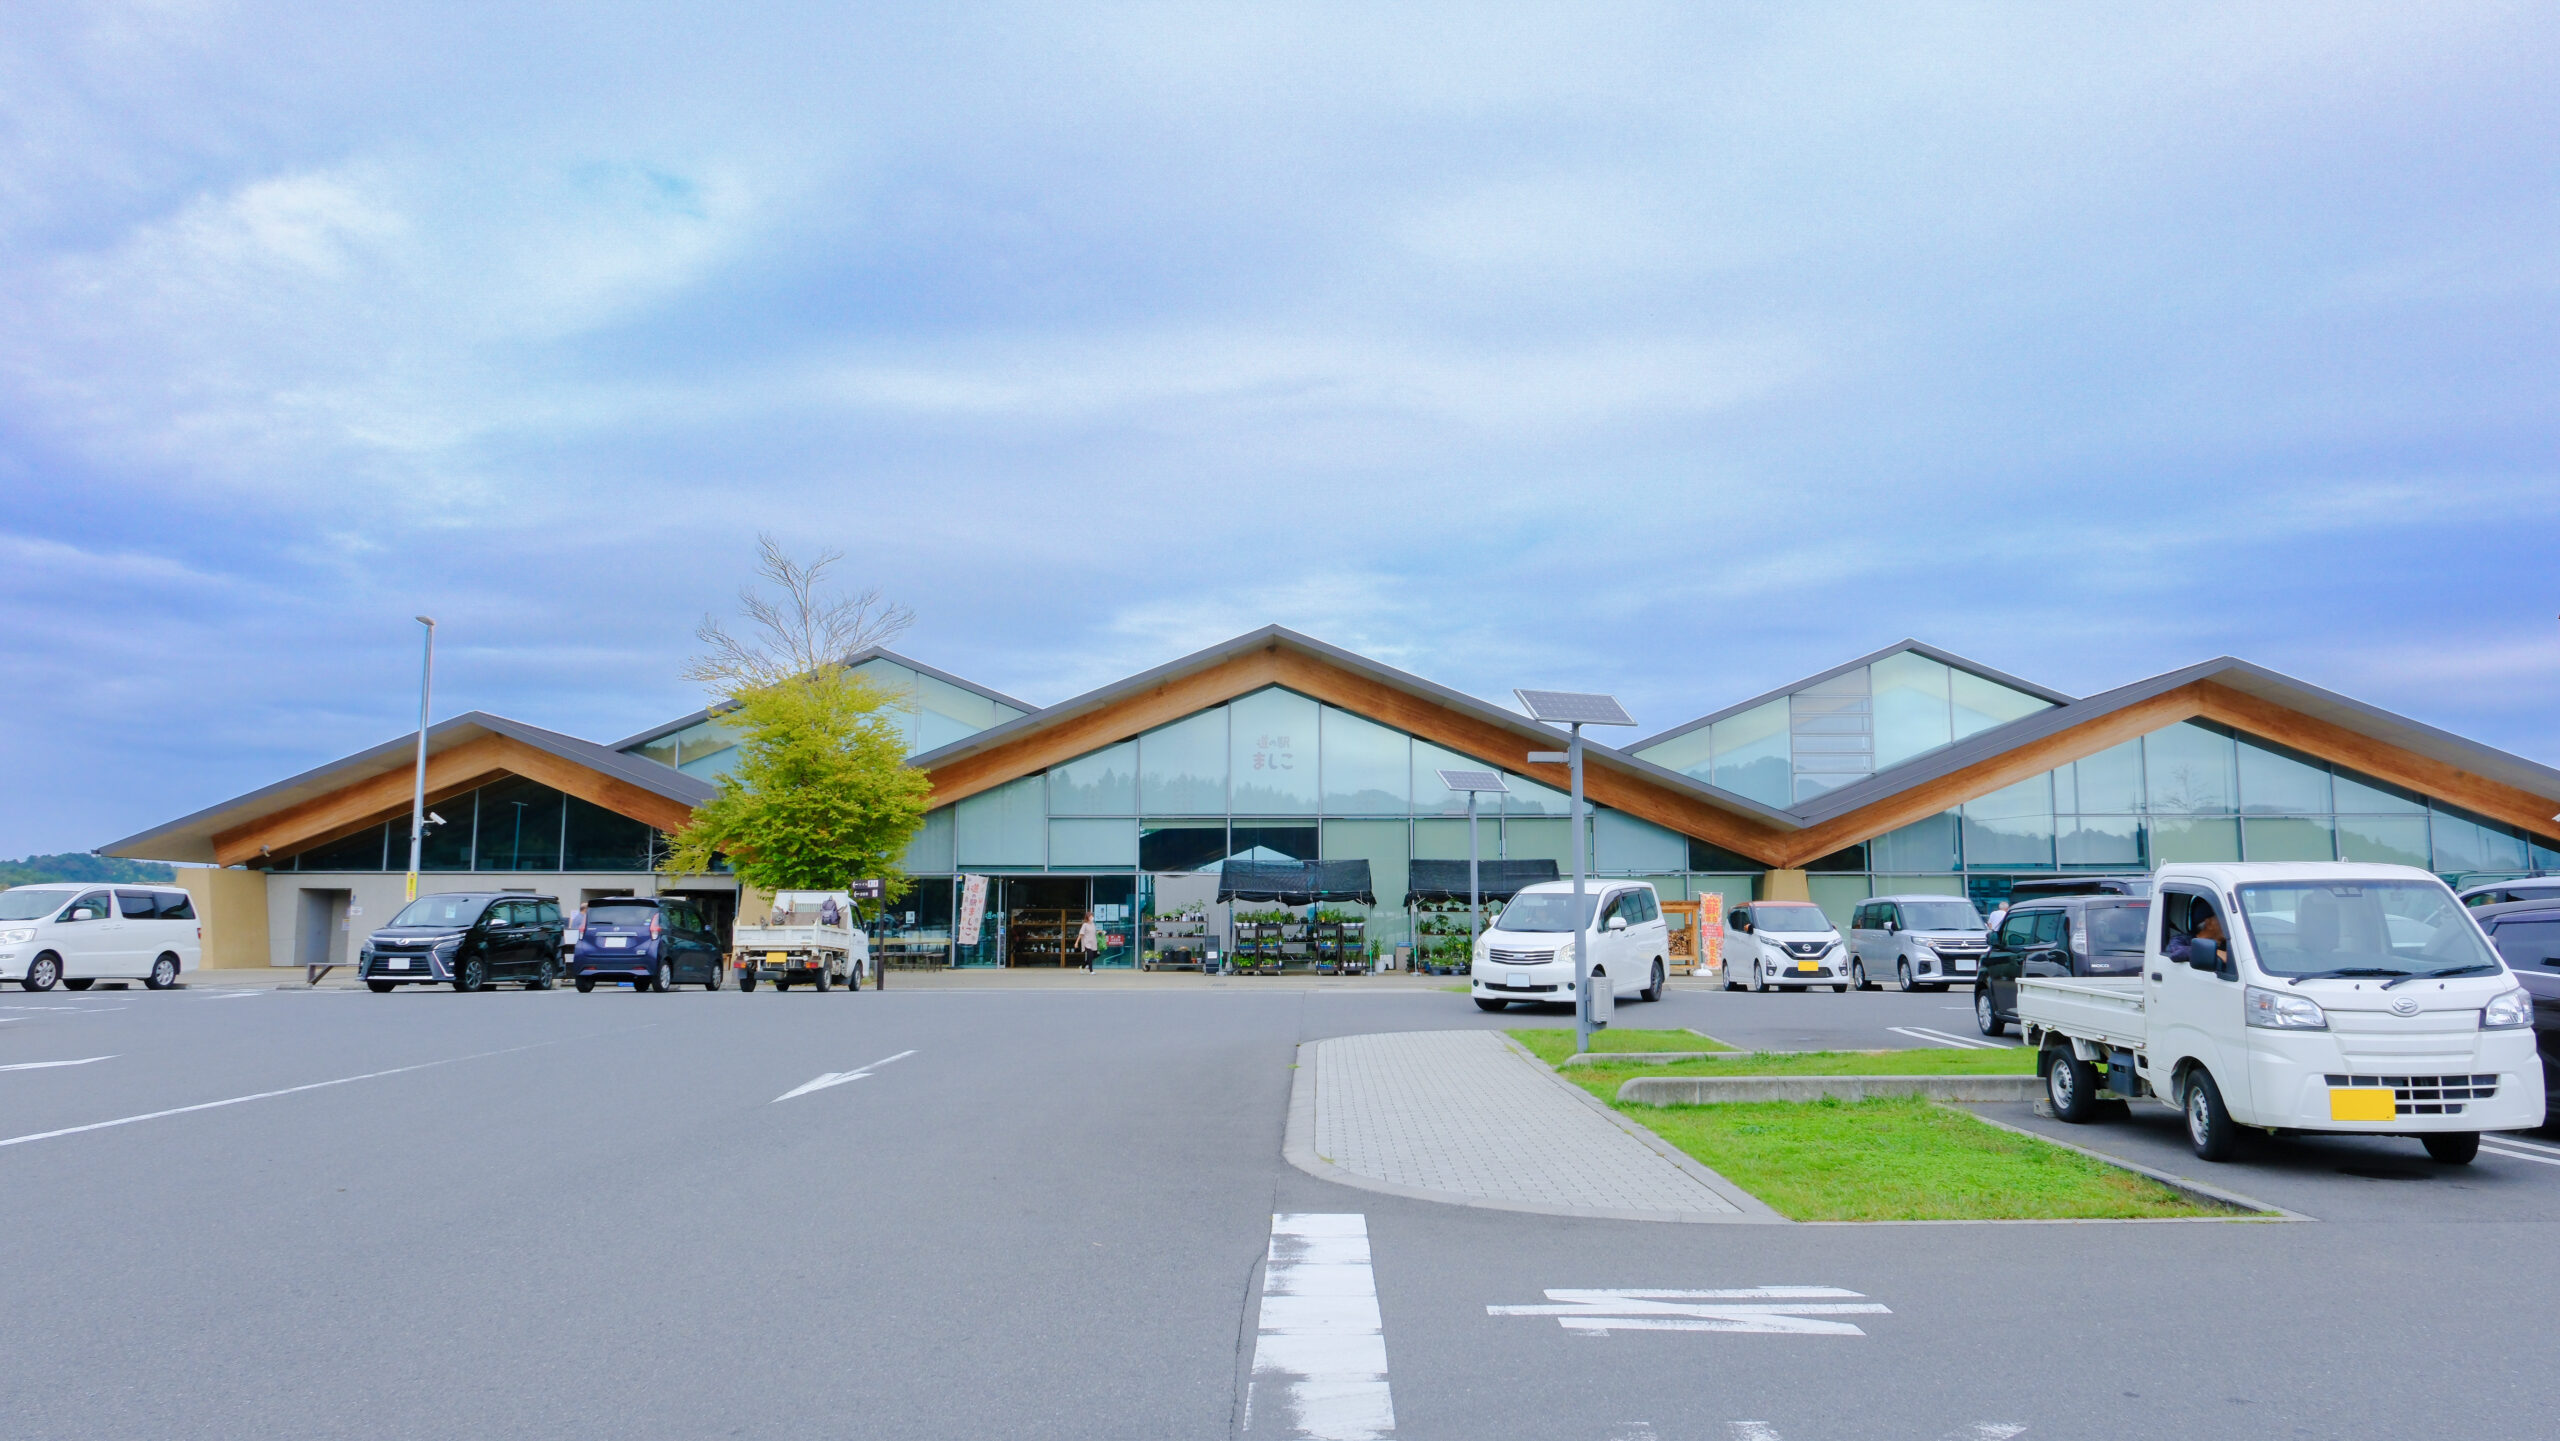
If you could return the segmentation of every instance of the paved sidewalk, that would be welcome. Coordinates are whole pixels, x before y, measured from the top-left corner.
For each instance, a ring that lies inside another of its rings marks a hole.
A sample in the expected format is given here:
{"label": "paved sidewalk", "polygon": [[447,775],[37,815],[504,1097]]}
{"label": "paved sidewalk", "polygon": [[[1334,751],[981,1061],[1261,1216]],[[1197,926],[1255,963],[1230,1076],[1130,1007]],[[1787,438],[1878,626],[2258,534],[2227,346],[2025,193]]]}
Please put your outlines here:
{"label": "paved sidewalk", "polygon": [[1451,1030],[1347,1037],[1303,1045],[1289,1126],[1288,1159],[1310,1173],[1350,1185],[1424,1199],[1535,1213],[1632,1220],[1749,1222],[1778,1220],[1765,1205],[1559,1079],[1497,1032]]}

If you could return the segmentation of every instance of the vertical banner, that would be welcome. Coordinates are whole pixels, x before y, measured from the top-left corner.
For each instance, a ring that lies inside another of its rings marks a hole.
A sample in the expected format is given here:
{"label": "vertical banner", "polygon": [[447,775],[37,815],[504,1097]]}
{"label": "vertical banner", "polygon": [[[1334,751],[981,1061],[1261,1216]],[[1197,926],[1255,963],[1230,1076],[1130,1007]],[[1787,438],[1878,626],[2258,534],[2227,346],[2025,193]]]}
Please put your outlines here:
{"label": "vertical banner", "polygon": [[1723,914],[1724,901],[1720,893],[1709,891],[1699,896],[1698,933],[1698,964],[1701,969],[1721,973],[1723,968],[1722,943],[1724,935]]}
{"label": "vertical banner", "polygon": [[964,947],[978,946],[987,903],[988,879],[982,875],[964,875],[962,881],[958,944]]}

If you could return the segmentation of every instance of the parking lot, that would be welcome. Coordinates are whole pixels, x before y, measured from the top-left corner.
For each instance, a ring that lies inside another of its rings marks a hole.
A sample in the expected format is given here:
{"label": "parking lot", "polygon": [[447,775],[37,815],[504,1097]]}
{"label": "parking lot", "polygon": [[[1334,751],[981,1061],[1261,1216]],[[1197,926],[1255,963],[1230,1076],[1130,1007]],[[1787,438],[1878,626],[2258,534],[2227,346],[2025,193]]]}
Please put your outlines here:
{"label": "parking lot", "polygon": [[[1413,1201],[1319,1182],[1279,1158],[1298,1042],[1398,1029],[1569,1024],[1565,1013],[1482,1015],[1462,995],[1416,985],[1267,989],[1196,982],[1186,989],[649,994],[223,989],[0,997],[0,1171],[14,1364],[0,1389],[11,1436],[1256,1436],[1293,1434],[1252,1380],[1274,1216],[1354,1217],[1368,1239],[1396,1436],[1470,1438],[2208,1437],[2545,1434],[2537,1335],[2560,1179],[2549,1137],[2449,1169],[2405,1142],[2274,1142],[2210,1178],[2315,1219],[2277,1222],[1680,1226],[1519,1215]],[[1803,1048],[1975,1043],[1965,994],[1755,995],[1690,987],[1620,1013],[1622,1025],[1691,1026],[1740,1045]],[[2166,1110],[2091,1128],[2040,1121],[2020,1107],[2000,1118],[2195,1173]],[[2462,1337],[2413,1362],[2407,1336]]]}

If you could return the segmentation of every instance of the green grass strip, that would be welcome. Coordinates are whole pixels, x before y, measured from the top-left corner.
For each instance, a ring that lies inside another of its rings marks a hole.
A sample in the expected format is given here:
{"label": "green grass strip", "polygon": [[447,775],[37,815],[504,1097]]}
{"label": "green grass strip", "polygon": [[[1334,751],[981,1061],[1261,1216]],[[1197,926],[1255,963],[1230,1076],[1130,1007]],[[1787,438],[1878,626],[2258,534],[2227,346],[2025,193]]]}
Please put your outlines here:
{"label": "green grass strip", "polygon": [[2031,1137],[2007,1132],[1921,1098],[1890,1098],[1862,1102],[1740,1103],[1660,1108],[1630,1105],[1619,1109],[1791,1219],[1837,1221],[2154,1218],[2240,1215],[2134,1174]]}
{"label": "green grass strip", "polygon": [[[1593,1052],[1660,1052],[1683,1051],[1705,1053],[1732,1052],[1734,1048],[1720,1041],[1685,1030],[1651,1030],[1610,1027],[1597,1032],[1592,1039]],[[1510,1034],[1543,1060],[1554,1066],[1575,1052],[1575,1030],[1563,1028],[1514,1029]]]}
{"label": "green grass strip", "polygon": [[1718,1058],[1662,1063],[1596,1063],[1558,1067],[1559,1074],[1605,1100],[1614,1102],[1621,1082],[1640,1076],[1810,1076],[1899,1075],[1997,1075],[2034,1073],[2035,1052],[2027,1049],[1970,1050],[1925,1048],[1879,1052],[1755,1052]]}

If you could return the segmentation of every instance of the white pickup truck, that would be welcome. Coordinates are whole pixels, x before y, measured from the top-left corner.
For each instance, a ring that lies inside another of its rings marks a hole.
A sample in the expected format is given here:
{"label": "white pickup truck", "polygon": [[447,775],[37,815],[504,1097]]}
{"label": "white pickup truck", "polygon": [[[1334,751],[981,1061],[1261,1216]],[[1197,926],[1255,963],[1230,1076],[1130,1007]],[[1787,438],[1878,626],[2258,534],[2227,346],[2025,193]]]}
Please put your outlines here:
{"label": "white pickup truck", "polygon": [[771,915],[764,925],[736,925],[733,936],[734,960],[741,991],[753,991],[759,980],[769,980],[780,991],[799,981],[823,992],[838,984],[857,990],[871,969],[867,934],[851,924],[853,902],[847,892],[787,891],[775,894]]}
{"label": "white pickup truck", "polygon": [[2183,1111],[2194,1150],[2208,1161],[2230,1158],[2242,1125],[2268,1131],[2415,1135],[2438,1162],[2464,1163],[2476,1156],[2481,1132],[2532,1128],[2544,1121],[2545,1095],[2533,1030],[2533,1004],[2464,907],[2438,877],[2411,867],[2341,863],[2172,865],[2157,872],[2142,971],[2124,978],[2020,978],[2016,1012],[2057,1116],[2075,1122],[2094,1118],[2105,1098],[2153,1096]]}

